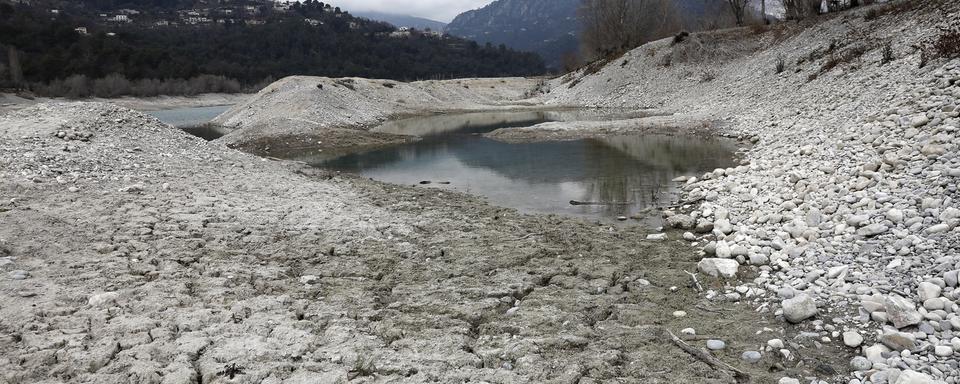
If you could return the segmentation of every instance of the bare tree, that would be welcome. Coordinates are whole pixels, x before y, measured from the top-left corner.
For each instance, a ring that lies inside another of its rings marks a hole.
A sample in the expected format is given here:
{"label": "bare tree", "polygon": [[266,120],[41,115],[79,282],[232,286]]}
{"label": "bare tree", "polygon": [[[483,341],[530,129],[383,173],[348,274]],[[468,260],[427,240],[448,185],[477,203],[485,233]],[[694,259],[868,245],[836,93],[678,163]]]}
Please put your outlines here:
{"label": "bare tree", "polygon": [[783,0],[783,5],[786,12],[786,17],[789,19],[801,19],[819,14],[821,0]]}
{"label": "bare tree", "polygon": [[749,0],[726,0],[730,6],[736,20],[737,26],[743,26],[745,17],[746,10]]}
{"label": "bare tree", "polygon": [[581,37],[583,50],[587,58],[604,57],[631,49],[650,41],[667,36],[680,30],[681,23],[675,7],[671,0],[583,0],[580,13],[583,30]]}
{"label": "bare tree", "polygon": [[23,81],[23,74],[19,56],[19,53],[15,47],[11,46],[8,49],[9,71],[10,73],[11,81],[14,87],[21,88]]}
{"label": "bare tree", "polygon": [[766,0],[760,0],[761,2],[761,16],[765,25],[770,23],[769,22],[766,10]]}

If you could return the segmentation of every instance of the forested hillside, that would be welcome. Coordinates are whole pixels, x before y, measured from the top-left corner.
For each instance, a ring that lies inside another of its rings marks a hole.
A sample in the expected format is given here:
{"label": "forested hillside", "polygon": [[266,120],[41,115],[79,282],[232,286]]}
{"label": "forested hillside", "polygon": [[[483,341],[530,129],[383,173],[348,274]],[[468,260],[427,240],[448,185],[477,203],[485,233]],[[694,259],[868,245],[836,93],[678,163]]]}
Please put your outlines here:
{"label": "forested hillside", "polygon": [[556,68],[561,67],[562,55],[578,51],[578,36],[580,25],[577,14],[582,0],[498,0],[480,9],[469,11],[457,16],[447,27],[447,33],[484,43],[504,44],[511,48],[535,52],[541,55],[549,66]]}
{"label": "forested hillside", "polygon": [[[121,0],[94,0],[82,7],[52,11],[50,7],[0,4],[0,86],[27,88],[43,94],[76,96],[133,94],[142,95],[215,91],[236,91],[292,74],[338,77],[351,76],[405,80],[458,77],[535,75],[544,72],[543,61],[535,55],[436,34],[398,31],[388,24],[357,18],[330,5],[313,1],[278,10],[269,2],[253,2],[234,11],[224,8],[186,8],[188,1],[163,0],[145,1]],[[113,7],[135,7],[141,2],[141,9],[125,12],[127,22],[114,22],[121,13],[101,11]],[[203,81],[183,81],[202,77]]]}
{"label": "forested hillside", "polygon": [[630,26],[618,25],[607,25],[608,29],[619,30],[625,28],[640,31],[645,38],[631,44],[635,46],[650,39],[663,37],[664,32],[674,33],[680,30],[696,31],[732,26],[736,23],[727,0],[635,0],[631,1],[583,0],[497,0],[480,9],[468,11],[455,18],[447,27],[448,33],[484,43],[503,44],[511,48],[539,53],[551,69],[563,70],[565,66],[575,66],[583,60],[591,60],[593,47],[583,47],[584,17],[591,17],[598,9],[623,8],[612,12],[625,16],[631,16],[632,9],[640,9],[643,17],[636,17]]}

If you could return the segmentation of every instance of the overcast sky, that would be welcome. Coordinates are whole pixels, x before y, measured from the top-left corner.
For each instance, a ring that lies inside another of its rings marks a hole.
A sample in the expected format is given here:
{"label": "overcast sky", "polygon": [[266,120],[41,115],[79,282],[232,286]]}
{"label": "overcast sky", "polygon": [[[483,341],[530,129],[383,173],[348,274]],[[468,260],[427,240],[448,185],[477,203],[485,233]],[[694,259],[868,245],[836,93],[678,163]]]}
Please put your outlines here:
{"label": "overcast sky", "polygon": [[449,22],[457,15],[468,10],[479,8],[494,0],[332,0],[328,2],[348,11],[374,11],[423,17],[444,22]]}

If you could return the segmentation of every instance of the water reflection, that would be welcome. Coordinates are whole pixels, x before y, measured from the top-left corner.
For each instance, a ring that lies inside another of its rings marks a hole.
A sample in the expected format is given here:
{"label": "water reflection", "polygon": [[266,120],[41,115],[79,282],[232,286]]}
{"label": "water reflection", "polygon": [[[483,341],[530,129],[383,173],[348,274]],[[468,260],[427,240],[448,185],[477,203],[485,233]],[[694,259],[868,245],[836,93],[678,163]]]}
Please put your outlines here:
{"label": "water reflection", "polygon": [[[671,180],[681,175],[693,176],[713,169],[731,166],[735,144],[726,140],[654,135],[611,137],[573,141],[509,144],[486,138],[476,134],[506,126],[517,126],[564,118],[540,112],[526,115],[491,113],[487,116],[454,116],[425,118],[422,127],[411,121],[404,122],[403,132],[426,133],[421,141],[374,150],[337,156],[300,154],[287,156],[320,167],[356,173],[382,181],[413,185],[427,180],[435,188],[450,188],[487,197],[494,204],[516,208],[526,212],[567,214],[595,218],[612,218],[632,215],[648,207],[665,205],[677,197],[678,188]],[[571,200],[587,203],[583,205],[570,205]]]}

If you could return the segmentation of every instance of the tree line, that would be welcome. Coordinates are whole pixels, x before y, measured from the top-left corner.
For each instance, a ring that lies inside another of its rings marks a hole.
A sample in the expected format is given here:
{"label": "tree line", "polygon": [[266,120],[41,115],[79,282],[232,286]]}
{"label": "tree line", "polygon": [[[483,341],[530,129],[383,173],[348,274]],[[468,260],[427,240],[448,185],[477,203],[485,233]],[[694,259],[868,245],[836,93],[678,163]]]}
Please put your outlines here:
{"label": "tree line", "polygon": [[[802,19],[821,13],[822,0],[582,0],[579,17],[582,24],[581,50],[585,60],[590,61],[622,53],[651,41],[678,34],[682,31],[705,30],[770,22],[766,14],[767,4],[776,1],[783,5],[786,19]],[[836,11],[873,3],[875,0],[827,0],[827,11]],[[575,60],[569,59],[568,66],[578,64]],[[756,5],[760,12],[752,11],[751,5]]]}
{"label": "tree line", "polygon": [[[118,27],[99,25],[88,17],[68,14],[52,18],[39,9],[0,3],[0,64],[0,87],[29,89],[44,95],[57,96],[187,94],[202,92],[233,92],[257,87],[270,80],[290,75],[351,76],[400,80],[471,77],[527,76],[545,73],[544,62],[536,55],[450,37],[439,37],[417,32],[401,38],[389,36],[396,29],[390,25],[353,17],[346,13],[322,11],[327,5],[312,0],[287,13],[274,15],[263,25],[216,25],[149,28],[140,26]],[[74,30],[78,26],[88,26],[88,35]],[[305,18],[321,22],[311,24]]]}

